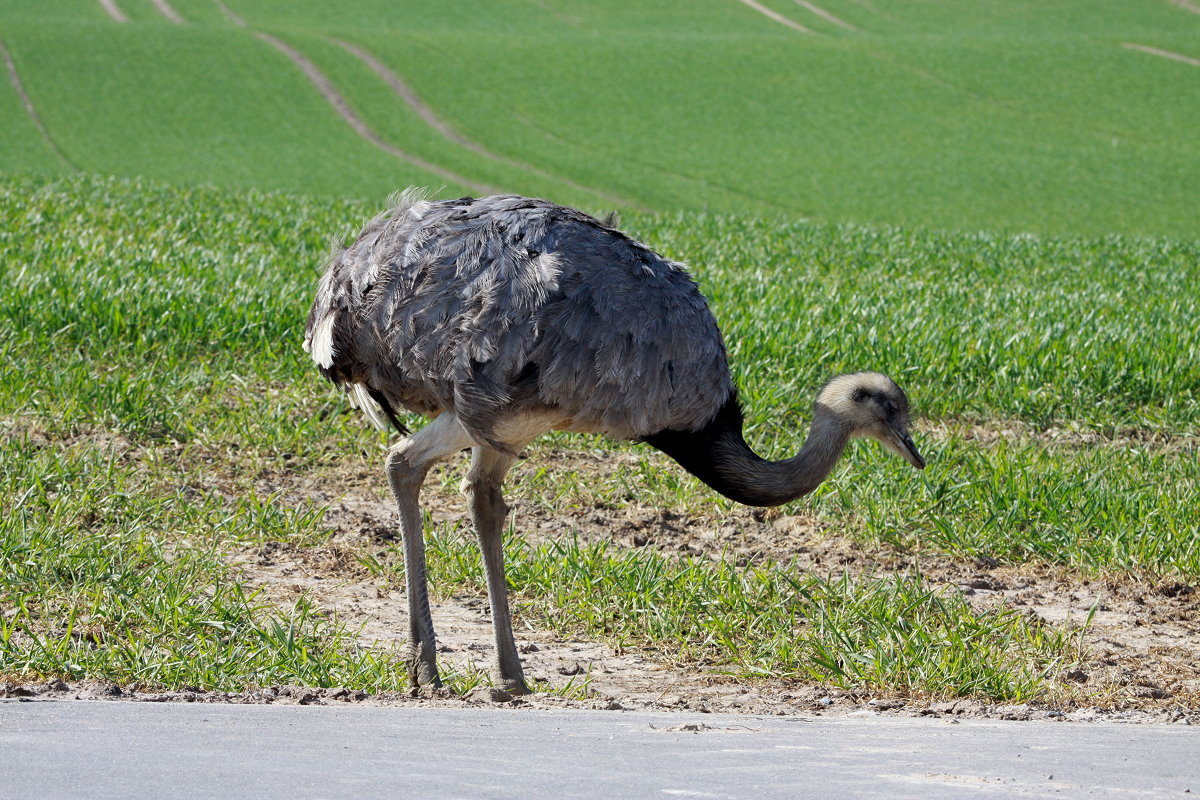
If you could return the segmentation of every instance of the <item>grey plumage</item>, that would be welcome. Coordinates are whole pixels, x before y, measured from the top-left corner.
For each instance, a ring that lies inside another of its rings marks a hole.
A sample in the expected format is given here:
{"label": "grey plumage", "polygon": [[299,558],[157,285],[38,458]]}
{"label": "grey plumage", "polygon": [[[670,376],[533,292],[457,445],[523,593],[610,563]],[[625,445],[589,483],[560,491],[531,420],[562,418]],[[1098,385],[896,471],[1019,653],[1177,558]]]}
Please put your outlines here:
{"label": "grey plumage", "polygon": [[332,326],[329,358],[319,366],[335,382],[372,386],[393,405],[428,414],[451,409],[469,433],[499,450],[511,448],[493,432],[498,419],[520,413],[561,414],[561,427],[632,439],[666,428],[693,430],[710,420],[732,392],[722,338],[702,296],[683,268],[581,212],[538,200],[506,196],[427,203],[410,192],[402,194],[392,210],[369,222],[352,245],[332,257],[308,320],[305,348],[311,351],[321,326]]}
{"label": "grey plumage", "polygon": [[500,485],[519,450],[550,428],[583,431],[643,441],[663,451],[718,491],[742,503],[774,506],[809,492],[827,476],[852,436],[872,436],[920,469],[925,465],[908,434],[909,412],[906,395],[888,378],[873,372],[839,376],[819,392],[810,435],[797,457],[771,462],[754,455],[742,437],[742,417],[720,333],[701,293],[684,268],[589,215],[544,201],[512,196],[429,202],[411,190],[398,195],[391,209],[367,223],[354,242],[333,252],[308,318],[304,344],[325,376],[343,387],[374,422],[399,427],[397,407],[434,417],[434,422],[390,449],[386,471],[400,510],[410,622],[410,676],[413,686],[438,685],[418,495],[427,471],[435,462],[470,446],[471,510],[483,553],[495,634],[499,685],[512,691],[527,692],[512,633],[500,540],[506,511]]}

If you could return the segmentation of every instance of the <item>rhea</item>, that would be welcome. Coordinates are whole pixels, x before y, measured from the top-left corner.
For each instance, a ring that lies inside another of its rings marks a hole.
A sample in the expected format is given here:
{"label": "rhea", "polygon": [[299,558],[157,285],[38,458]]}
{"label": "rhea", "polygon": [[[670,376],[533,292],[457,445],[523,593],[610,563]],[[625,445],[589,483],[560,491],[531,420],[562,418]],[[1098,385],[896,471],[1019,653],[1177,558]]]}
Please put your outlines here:
{"label": "rhea", "polygon": [[431,423],[389,448],[385,469],[399,509],[410,628],[408,671],[412,689],[440,686],[428,589],[419,491],[432,465],[469,447],[472,453],[466,484],[484,565],[495,640],[497,685],[515,694],[528,692],[512,630],[501,535],[507,510],[501,484],[521,449],[549,429],[588,432],[647,443],[662,451],[717,492],[743,504],[773,507],[812,492],[828,475],[852,437],[872,437],[919,469],[926,465],[909,435],[910,413],[906,394],[885,375],[869,372],[836,376],[818,392],[809,434],[797,456],[776,462],[756,456],[742,437],[743,418],[721,334],[702,294],[683,266],[660,255],[611,226],[579,211],[541,200],[508,195],[430,202],[412,189],[398,195],[389,210],[367,223],[352,244],[334,248],[307,321],[304,345],[324,376],[342,387],[373,422],[408,433],[397,415],[401,408],[433,418]]}

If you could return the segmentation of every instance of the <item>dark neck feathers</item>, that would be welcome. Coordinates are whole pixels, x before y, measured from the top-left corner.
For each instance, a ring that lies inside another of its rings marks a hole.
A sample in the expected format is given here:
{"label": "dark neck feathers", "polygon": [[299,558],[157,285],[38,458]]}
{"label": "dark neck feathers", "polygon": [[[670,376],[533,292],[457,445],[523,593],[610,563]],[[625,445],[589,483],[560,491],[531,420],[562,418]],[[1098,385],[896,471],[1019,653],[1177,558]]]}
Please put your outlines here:
{"label": "dark neck feathers", "polygon": [[818,405],[810,433],[799,454],[792,458],[779,461],[766,460],[754,453],[743,439],[743,418],[736,394],[732,394],[714,419],[698,431],[666,430],[644,437],[643,441],[667,454],[702,481],[723,495],[739,503],[754,506],[775,506],[794,500],[814,490],[827,476],[840,457],[849,439],[849,428],[824,407]]}

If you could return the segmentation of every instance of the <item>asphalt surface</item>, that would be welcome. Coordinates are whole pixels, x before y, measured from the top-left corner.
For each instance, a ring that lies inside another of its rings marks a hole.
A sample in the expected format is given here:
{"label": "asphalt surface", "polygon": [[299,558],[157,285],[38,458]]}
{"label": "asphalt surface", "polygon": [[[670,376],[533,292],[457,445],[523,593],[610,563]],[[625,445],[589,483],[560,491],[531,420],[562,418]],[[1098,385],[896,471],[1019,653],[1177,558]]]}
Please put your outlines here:
{"label": "asphalt surface", "polygon": [[759,717],[678,713],[167,704],[63,701],[0,701],[0,799],[11,800],[65,798],[218,798],[225,800],[288,798],[554,798],[835,798],[1092,797],[1181,798],[1200,795],[1200,728],[1180,725],[1126,725],[1106,723],[962,721],[886,718]]}

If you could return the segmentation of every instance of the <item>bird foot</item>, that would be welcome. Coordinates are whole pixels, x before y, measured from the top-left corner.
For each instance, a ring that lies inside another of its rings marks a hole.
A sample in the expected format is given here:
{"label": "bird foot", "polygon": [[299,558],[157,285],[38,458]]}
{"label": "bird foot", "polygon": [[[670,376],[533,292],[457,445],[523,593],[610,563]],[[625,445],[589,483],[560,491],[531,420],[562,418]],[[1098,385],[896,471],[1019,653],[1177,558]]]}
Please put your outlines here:
{"label": "bird foot", "polygon": [[435,692],[443,687],[442,683],[435,667],[420,662],[416,663],[410,662],[408,669],[409,687],[409,694],[414,697],[424,693]]}

